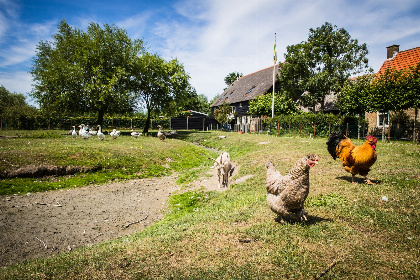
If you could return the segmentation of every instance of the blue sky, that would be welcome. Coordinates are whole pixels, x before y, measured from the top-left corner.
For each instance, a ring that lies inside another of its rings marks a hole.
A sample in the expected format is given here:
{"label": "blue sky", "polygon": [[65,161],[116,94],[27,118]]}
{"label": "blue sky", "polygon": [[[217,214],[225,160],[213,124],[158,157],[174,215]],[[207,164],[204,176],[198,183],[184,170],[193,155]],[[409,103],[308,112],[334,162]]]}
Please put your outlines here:
{"label": "blue sky", "polygon": [[274,33],[277,32],[277,47],[278,59],[281,63],[287,46],[299,43],[308,39],[309,29],[319,27],[328,22],[340,28],[345,28],[353,38],[368,45],[370,66],[377,72],[386,58],[386,47],[395,44],[400,45],[400,51],[420,47],[420,1],[416,0],[293,0],[220,0],[124,1],[88,0],[82,1],[54,0],[50,1],[32,0],[0,0],[0,83],[10,91],[26,94],[32,90],[32,78],[29,72],[36,50],[36,46],[42,40],[50,40],[52,35],[56,33],[58,23],[64,18],[69,25],[85,30],[90,22],[113,24],[126,30],[132,39],[140,38],[144,39],[150,52],[157,53],[165,59],[178,58],[191,77],[190,83],[196,88],[198,94],[205,94],[209,100],[223,91],[225,76],[232,72],[247,74],[272,66]]}

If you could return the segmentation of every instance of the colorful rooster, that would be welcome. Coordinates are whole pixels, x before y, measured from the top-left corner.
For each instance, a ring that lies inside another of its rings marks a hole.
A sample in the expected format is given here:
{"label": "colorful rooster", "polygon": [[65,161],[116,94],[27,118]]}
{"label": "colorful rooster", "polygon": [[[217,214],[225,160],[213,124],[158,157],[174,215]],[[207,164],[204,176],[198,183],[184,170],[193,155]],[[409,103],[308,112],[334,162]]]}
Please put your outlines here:
{"label": "colorful rooster", "polygon": [[375,162],[377,158],[377,154],[375,150],[377,141],[375,137],[368,135],[366,138],[367,141],[363,144],[359,146],[355,146],[348,137],[339,132],[333,132],[327,142],[328,150],[334,160],[338,157],[342,162],[344,169],[352,174],[352,183],[355,183],[354,178],[357,173],[366,178],[365,179],[367,184],[375,184],[368,179],[367,180],[367,175],[370,170],[370,168]]}

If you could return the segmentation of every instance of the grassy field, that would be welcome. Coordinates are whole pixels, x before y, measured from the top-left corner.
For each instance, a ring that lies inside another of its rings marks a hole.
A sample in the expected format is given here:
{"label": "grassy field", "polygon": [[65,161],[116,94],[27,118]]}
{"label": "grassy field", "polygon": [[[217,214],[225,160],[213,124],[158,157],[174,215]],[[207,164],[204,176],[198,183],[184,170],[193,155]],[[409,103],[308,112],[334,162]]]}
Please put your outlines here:
{"label": "grassy field", "polygon": [[[22,133],[20,138],[0,139],[1,171],[30,164],[69,165],[75,166],[100,167],[96,172],[39,179],[4,179],[0,181],[2,195],[95,184],[110,180],[166,175],[171,172],[179,173],[178,185],[190,182],[205,172],[212,163],[207,160],[208,156],[217,156],[216,150],[229,152],[233,160],[241,166],[238,177],[250,174],[256,175],[242,183],[232,185],[226,192],[189,191],[170,197],[170,210],[163,220],[129,238],[124,238],[89,247],[81,248],[65,254],[44,259],[33,260],[0,269],[0,279],[310,279],[335,264],[321,279],[420,279],[420,244],[419,239],[420,212],[420,146],[402,142],[385,143],[379,142],[377,146],[378,159],[368,176],[378,185],[351,184],[351,177],[343,169],[340,162],[332,160],[326,149],[326,138],[280,138],[262,135],[227,133],[226,139],[219,139],[220,132],[180,132],[175,139],[169,139],[163,143],[150,136],[137,139],[125,136],[113,141],[108,138],[104,143],[91,139],[84,141],[52,132]],[[320,156],[319,164],[310,171],[311,188],[305,207],[310,216],[308,222],[279,224],[274,221],[275,215],[266,205],[265,176],[265,163],[269,158],[283,174],[289,171],[294,162],[310,151]],[[35,182],[46,179],[48,188]],[[357,145],[364,142],[353,140]],[[385,195],[389,201],[382,200]]]}

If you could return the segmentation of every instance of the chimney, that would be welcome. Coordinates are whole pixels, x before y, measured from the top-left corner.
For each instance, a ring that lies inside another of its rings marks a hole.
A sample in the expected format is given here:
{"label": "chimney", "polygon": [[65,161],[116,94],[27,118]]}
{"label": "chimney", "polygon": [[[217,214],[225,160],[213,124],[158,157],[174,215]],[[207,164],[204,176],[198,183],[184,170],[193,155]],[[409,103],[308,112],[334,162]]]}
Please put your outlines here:
{"label": "chimney", "polygon": [[396,44],[389,46],[387,48],[387,59],[393,58],[399,51],[399,45],[394,45]]}

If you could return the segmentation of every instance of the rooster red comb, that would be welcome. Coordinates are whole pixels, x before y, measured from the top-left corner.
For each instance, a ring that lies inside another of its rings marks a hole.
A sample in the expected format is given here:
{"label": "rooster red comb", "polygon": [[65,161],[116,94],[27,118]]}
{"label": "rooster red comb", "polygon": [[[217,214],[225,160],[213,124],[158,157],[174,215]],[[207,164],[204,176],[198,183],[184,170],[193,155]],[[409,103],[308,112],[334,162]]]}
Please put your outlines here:
{"label": "rooster red comb", "polygon": [[377,142],[377,138],[371,135],[367,135],[366,138],[366,140],[370,140],[375,143]]}

